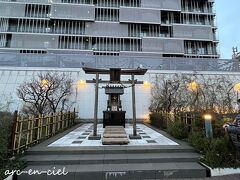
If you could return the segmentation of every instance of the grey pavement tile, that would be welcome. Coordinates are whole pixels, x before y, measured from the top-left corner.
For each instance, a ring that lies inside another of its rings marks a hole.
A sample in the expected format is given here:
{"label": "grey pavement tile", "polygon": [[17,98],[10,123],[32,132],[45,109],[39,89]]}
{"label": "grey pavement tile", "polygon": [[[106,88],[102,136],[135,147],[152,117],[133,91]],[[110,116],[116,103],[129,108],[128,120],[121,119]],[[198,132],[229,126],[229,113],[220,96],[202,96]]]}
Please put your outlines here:
{"label": "grey pavement tile", "polygon": [[156,172],[155,170],[145,171],[140,170],[136,171],[130,171],[130,174],[131,178],[135,179],[133,180],[148,179],[155,179],[156,177]]}
{"label": "grey pavement tile", "polygon": [[81,136],[76,139],[84,139],[88,137],[86,136]]}
{"label": "grey pavement tile", "polygon": [[80,156],[76,154],[77,155],[57,155],[59,156],[55,159],[58,161],[59,160],[64,160],[62,161],[69,160],[76,160],[74,161],[79,160],[80,160]]}
{"label": "grey pavement tile", "polygon": [[146,140],[148,144],[149,143],[158,143],[154,140]]}
{"label": "grey pavement tile", "polygon": [[89,135],[91,133],[82,133],[82,135]]}
{"label": "grey pavement tile", "polygon": [[73,141],[72,144],[80,144],[84,141]]}
{"label": "grey pavement tile", "polygon": [[93,130],[87,130],[84,132],[89,133],[93,132],[91,131]]}
{"label": "grey pavement tile", "polygon": [[[29,176],[31,175],[26,174],[22,174],[18,176],[17,175],[17,180],[33,180],[33,175]],[[45,174],[38,175],[34,175],[34,180],[46,180],[47,178],[47,174],[43,173]]]}
{"label": "grey pavement tile", "polygon": [[142,138],[152,138],[149,136],[142,136]]}
{"label": "grey pavement tile", "polygon": [[[52,167],[52,165],[47,165],[49,166],[29,166],[24,169],[23,170],[23,171],[27,171],[31,169],[33,171],[46,171],[51,169]],[[18,180],[31,180],[33,179],[33,175],[30,175],[26,173],[24,173],[17,177]],[[47,178],[47,174],[45,173],[47,172],[43,173],[39,175],[34,175],[34,180],[44,180],[42,179],[46,180]]]}
{"label": "grey pavement tile", "polygon": [[103,179],[106,180],[104,179],[109,180],[114,180],[112,179],[116,180],[114,179],[119,180],[126,180],[131,179],[129,176],[129,172],[127,171],[110,171],[106,172],[103,172]]}
{"label": "grey pavement tile", "polygon": [[65,175],[49,175],[47,176],[47,180],[75,180],[75,174],[77,173],[73,172],[69,172]]}
{"label": "grey pavement tile", "polygon": [[74,166],[76,167],[76,172],[83,173],[88,172],[92,172],[90,173],[95,172],[102,172],[103,170],[103,164],[86,164],[88,165],[84,164],[82,164]]}
{"label": "grey pavement tile", "polygon": [[102,180],[106,178],[103,178],[103,172],[101,171],[97,171],[99,172],[89,172],[91,173],[87,172],[76,172],[75,175],[75,180]]}

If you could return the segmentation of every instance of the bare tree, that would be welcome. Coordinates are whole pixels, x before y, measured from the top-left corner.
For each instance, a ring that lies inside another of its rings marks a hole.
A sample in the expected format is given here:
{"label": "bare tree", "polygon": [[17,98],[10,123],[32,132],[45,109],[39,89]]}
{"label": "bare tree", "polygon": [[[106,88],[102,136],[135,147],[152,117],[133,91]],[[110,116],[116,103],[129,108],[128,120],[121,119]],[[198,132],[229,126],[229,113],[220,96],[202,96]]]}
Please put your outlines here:
{"label": "bare tree", "polygon": [[[176,114],[180,112],[193,112],[200,113],[206,110],[209,110],[213,112],[224,114],[228,113],[232,113],[236,111],[234,107],[236,104],[236,93],[233,89],[236,80],[226,76],[227,75],[207,75],[187,74],[183,75],[179,74],[171,75],[164,75],[156,75],[155,81],[151,91],[152,97],[150,106],[149,111],[157,113],[167,113]],[[191,90],[187,86],[194,82],[196,87]]]}
{"label": "bare tree", "polygon": [[33,114],[39,113],[42,114],[50,112],[55,112],[58,110],[63,111],[69,100],[69,98],[72,92],[72,80],[65,74],[56,73],[47,72],[49,73],[39,73],[37,77],[32,79],[30,82],[26,82],[20,85],[20,86],[17,91],[17,94],[20,99],[24,101],[25,104],[23,108],[24,111]]}
{"label": "bare tree", "polygon": [[179,99],[177,95],[178,92],[181,87],[181,80],[180,76],[182,75],[175,74],[170,78],[165,75],[157,75],[155,79],[154,85],[151,92],[152,96],[150,108],[149,107],[150,111],[158,113],[159,112],[169,113],[169,112],[177,110],[181,106],[178,100]]}

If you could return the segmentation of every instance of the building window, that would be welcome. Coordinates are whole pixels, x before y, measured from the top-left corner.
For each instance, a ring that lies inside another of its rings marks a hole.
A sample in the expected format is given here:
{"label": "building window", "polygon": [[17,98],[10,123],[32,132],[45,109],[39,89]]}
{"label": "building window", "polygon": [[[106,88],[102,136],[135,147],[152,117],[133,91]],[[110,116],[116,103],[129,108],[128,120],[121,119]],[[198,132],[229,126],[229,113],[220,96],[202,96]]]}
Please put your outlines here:
{"label": "building window", "polygon": [[50,7],[49,5],[35,4],[26,4],[25,11],[25,17],[40,18],[49,18],[50,16]]}
{"label": "building window", "polygon": [[98,21],[113,21],[118,22],[119,20],[119,9],[115,9],[101,8],[96,8],[95,16],[95,20]]}

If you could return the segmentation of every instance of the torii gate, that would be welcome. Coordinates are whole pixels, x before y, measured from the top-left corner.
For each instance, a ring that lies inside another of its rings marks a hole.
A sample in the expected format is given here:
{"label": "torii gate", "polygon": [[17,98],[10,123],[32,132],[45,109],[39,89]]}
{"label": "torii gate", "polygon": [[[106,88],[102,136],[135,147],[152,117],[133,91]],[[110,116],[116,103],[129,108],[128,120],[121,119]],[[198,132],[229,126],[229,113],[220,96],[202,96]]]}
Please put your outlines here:
{"label": "torii gate", "polygon": [[142,68],[136,69],[122,69],[116,68],[104,69],[100,69],[90,68],[84,67],[83,70],[84,70],[86,74],[94,74],[96,75],[96,79],[90,80],[86,80],[86,83],[95,83],[95,95],[94,114],[94,125],[93,134],[89,136],[88,140],[99,140],[101,139],[101,135],[97,134],[97,125],[98,119],[97,121],[98,107],[98,95],[99,83],[104,83],[106,84],[111,82],[109,81],[104,81],[99,79],[99,75],[102,74],[112,74],[116,73],[112,71],[116,71],[120,72],[119,77],[119,81],[121,75],[131,75],[131,79],[128,81],[120,81],[117,83],[122,84],[131,84],[132,88],[132,101],[133,121],[133,134],[129,135],[129,138],[132,139],[141,139],[141,136],[137,134],[136,127],[136,109],[135,90],[135,84],[143,84],[143,81],[138,81],[134,79],[135,75],[144,75],[147,71],[147,69],[140,69]]}

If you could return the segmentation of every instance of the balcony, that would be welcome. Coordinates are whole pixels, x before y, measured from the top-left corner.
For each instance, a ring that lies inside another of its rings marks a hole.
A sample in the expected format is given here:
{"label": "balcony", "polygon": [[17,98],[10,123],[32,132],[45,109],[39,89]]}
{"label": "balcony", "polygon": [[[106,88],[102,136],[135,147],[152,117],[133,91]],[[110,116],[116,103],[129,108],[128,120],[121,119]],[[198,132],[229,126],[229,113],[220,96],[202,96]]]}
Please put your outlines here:
{"label": "balcony", "polygon": [[94,5],[90,5],[68,4],[52,4],[51,11],[51,16],[49,16],[53,19],[66,19],[77,20],[94,21],[95,19],[95,7]]}
{"label": "balcony", "polygon": [[137,8],[133,8],[121,7],[120,10],[119,18],[120,22],[125,23],[137,23],[154,24],[160,24],[161,22],[161,15],[160,10],[152,9]]}

